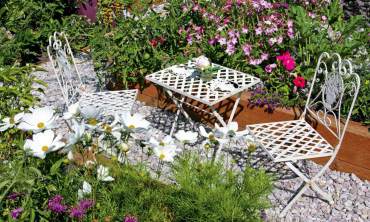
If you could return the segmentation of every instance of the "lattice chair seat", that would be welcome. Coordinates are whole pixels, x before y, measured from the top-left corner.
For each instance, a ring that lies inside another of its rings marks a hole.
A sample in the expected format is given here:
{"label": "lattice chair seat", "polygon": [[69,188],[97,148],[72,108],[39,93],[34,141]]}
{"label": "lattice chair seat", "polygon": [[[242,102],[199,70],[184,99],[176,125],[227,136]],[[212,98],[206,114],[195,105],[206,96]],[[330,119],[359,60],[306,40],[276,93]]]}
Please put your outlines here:
{"label": "lattice chair seat", "polygon": [[78,101],[82,107],[87,106],[94,106],[102,109],[105,115],[114,115],[114,114],[126,111],[130,111],[136,99],[137,94],[137,90],[103,91],[105,92],[86,92],[86,86],[83,82],[80,74],[77,68],[75,60],[66,35],[62,32],[60,33],[56,32],[51,36],[49,38],[49,46],[47,47],[47,51],[62,94],[66,107]]}
{"label": "lattice chair seat", "polygon": [[83,94],[79,101],[81,106],[82,107],[89,106],[93,106],[101,109],[107,115],[112,115],[116,113],[120,113],[126,111],[130,111],[136,99],[137,94],[137,90],[135,89],[133,90],[125,90],[115,91],[99,92],[93,93]]}
{"label": "lattice chair seat", "polygon": [[287,121],[250,125],[248,126],[252,132],[260,142],[262,146],[270,156],[274,162],[291,161],[302,159],[308,159],[320,157],[331,156],[335,149],[310,125],[305,120],[295,120],[293,121]]}

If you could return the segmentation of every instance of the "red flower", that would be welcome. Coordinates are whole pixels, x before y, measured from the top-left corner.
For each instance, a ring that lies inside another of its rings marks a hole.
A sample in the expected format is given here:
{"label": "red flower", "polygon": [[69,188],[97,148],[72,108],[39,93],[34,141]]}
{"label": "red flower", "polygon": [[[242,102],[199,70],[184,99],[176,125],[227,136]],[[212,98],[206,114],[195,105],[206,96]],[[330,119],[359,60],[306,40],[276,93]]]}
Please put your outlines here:
{"label": "red flower", "polygon": [[284,67],[287,71],[291,71],[295,69],[296,63],[295,65],[295,60],[291,57],[289,57],[282,61]]}
{"label": "red flower", "polygon": [[154,47],[156,47],[158,45],[158,41],[156,39],[152,39],[151,41],[150,39],[150,44]]}
{"label": "red flower", "polygon": [[161,42],[159,43],[162,44],[166,41],[165,40],[162,36],[158,37],[157,36],[157,41]]}
{"label": "red flower", "polygon": [[302,77],[301,76],[297,76],[293,81],[294,85],[299,88],[304,88],[306,83],[305,79]]}

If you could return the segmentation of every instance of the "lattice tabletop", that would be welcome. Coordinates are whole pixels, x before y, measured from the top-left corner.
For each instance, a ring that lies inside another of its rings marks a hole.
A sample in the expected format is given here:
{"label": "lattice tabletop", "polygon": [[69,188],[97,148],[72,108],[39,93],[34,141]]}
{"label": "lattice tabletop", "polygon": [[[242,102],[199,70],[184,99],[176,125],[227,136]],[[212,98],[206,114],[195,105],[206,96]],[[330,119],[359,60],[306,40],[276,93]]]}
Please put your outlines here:
{"label": "lattice tabletop", "polygon": [[194,61],[191,60],[187,63],[173,66],[146,76],[146,79],[165,88],[210,106],[212,106],[230,97],[247,89],[260,82],[260,79],[248,74],[243,73],[217,64],[212,64],[213,67],[217,67],[219,68],[216,75],[214,75],[213,79],[225,80],[231,83],[235,86],[235,89],[230,91],[215,90],[211,89],[208,82],[202,80],[196,75],[186,76],[178,74],[172,71],[175,68],[184,68],[190,70],[195,69]]}

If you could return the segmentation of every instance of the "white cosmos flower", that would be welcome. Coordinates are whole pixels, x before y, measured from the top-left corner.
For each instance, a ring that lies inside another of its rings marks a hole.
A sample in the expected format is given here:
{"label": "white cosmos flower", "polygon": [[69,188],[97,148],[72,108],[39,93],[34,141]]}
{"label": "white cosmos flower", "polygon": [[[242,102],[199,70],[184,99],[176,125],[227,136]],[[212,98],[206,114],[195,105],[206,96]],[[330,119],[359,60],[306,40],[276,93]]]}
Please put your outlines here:
{"label": "white cosmos flower", "polygon": [[85,132],[85,125],[86,124],[82,123],[81,124],[76,121],[73,120],[73,125],[71,127],[73,134],[70,134],[67,147],[71,146],[75,144],[80,141]]}
{"label": "white cosmos flower", "polygon": [[2,132],[8,129],[13,127],[20,122],[24,115],[24,113],[22,112],[17,114],[13,117],[6,117],[2,119],[2,122],[0,122],[0,132]]}
{"label": "white cosmos flower", "polygon": [[210,140],[215,140],[215,136],[213,132],[212,131],[207,133],[207,132],[203,126],[201,126],[199,127],[200,135]]}
{"label": "white cosmos flower", "polygon": [[230,122],[230,123],[226,125],[228,126],[220,127],[217,123],[215,124],[216,134],[220,134],[221,135],[217,137],[229,138],[235,136],[237,131],[238,131],[238,123],[236,122]]}
{"label": "white cosmos flower", "polygon": [[92,191],[92,187],[88,182],[84,181],[83,181],[82,189],[79,189],[78,192],[78,198],[81,199],[86,195],[91,193]]}
{"label": "white cosmos flower", "polygon": [[114,121],[110,124],[106,123],[103,124],[98,128],[100,132],[102,132],[110,134],[117,140],[120,140],[121,138],[121,132],[122,128],[118,123],[118,116],[116,116]]}
{"label": "white cosmos flower", "polygon": [[50,129],[55,127],[55,122],[56,116],[54,116],[54,110],[50,107],[41,107],[43,108],[38,108],[30,109],[31,113],[27,113],[23,115],[22,121],[18,126],[19,129],[24,130],[26,131],[31,130],[36,133],[46,129]]}
{"label": "white cosmos flower", "polygon": [[80,112],[80,109],[78,101],[77,103],[73,104],[68,107],[68,110],[65,114],[64,112],[63,118],[67,120],[72,119],[72,118],[77,116]]}
{"label": "white cosmos flower", "polygon": [[139,130],[148,129],[148,128],[151,123],[146,120],[144,118],[141,114],[136,113],[133,115],[132,115],[128,112],[124,112],[120,117],[120,122],[125,125],[124,126],[130,130],[136,131]]}
{"label": "white cosmos flower", "polygon": [[91,129],[95,129],[98,126],[102,124],[98,123],[102,113],[101,111],[101,108],[98,108],[94,106],[85,106],[87,107],[83,107],[79,110],[81,110],[81,114],[84,120],[86,120],[86,126]]}
{"label": "white cosmos flower", "polygon": [[180,130],[181,131],[179,131],[174,135],[176,138],[178,140],[183,143],[191,143],[191,144],[196,142],[197,141],[198,133],[196,132]]}
{"label": "white cosmos flower", "polygon": [[56,151],[63,147],[66,144],[63,142],[61,142],[61,136],[59,135],[55,137],[54,131],[50,130],[45,130],[47,131],[36,133],[38,134],[34,134],[32,140],[28,139],[26,141],[24,145],[24,149],[31,152],[33,156],[35,156],[44,159],[47,153],[51,152]]}
{"label": "white cosmos flower", "polygon": [[208,58],[203,55],[195,59],[195,66],[200,69],[203,70],[209,67],[210,67],[211,64]]}
{"label": "white cosmos flower", "polygon": [[171,148],[175,150],[177,149],[177,147],[175,143],[173,138],[171,136],[167,135],[162,140],[158,140],[152,137],[150,138],[149,143],[153,148],[158,147],[166,147]]}
{"label": "white cosmos flower", "polygon": [[114,181],[114,178],[109,175],[109,170],[108,168],[103,166],[104,165],[99,165],[97,168],[97,179],[103,181],[107,182]]}
{"label": "white cosmos flower", "polygon": [[172,162],[173,161],[175,156],[176,156],[176,149],[170,148],[172,147],[164,146],[155,146],[153,150],[155,155],[162,161],[168,162]]}

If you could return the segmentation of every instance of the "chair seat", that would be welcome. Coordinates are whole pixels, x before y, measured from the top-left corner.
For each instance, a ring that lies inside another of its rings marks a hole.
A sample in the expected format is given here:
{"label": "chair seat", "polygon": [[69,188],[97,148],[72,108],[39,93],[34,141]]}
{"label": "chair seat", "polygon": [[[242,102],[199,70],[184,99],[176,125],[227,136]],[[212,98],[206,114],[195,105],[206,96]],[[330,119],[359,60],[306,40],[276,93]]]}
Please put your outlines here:
{"label": "chair seat", "polygon": [[130,90],[108,91],[92,93],[87,93],[83,94],[79,100],[81,107],[92,106],[102,109],[105,115],[110,115],[119,114],[126,111],[130,111],[136,99],[137,94],[137,90],[136,89]]}
{"label": "chair seat", "polygon": [[334,148],[310,125],[305,120],[295,120],[291,121],[287,121],[247,125],[256,138],[274,161],[274,162],[291,161],[302,159],[306,159],[329,156],[333,155]]}

